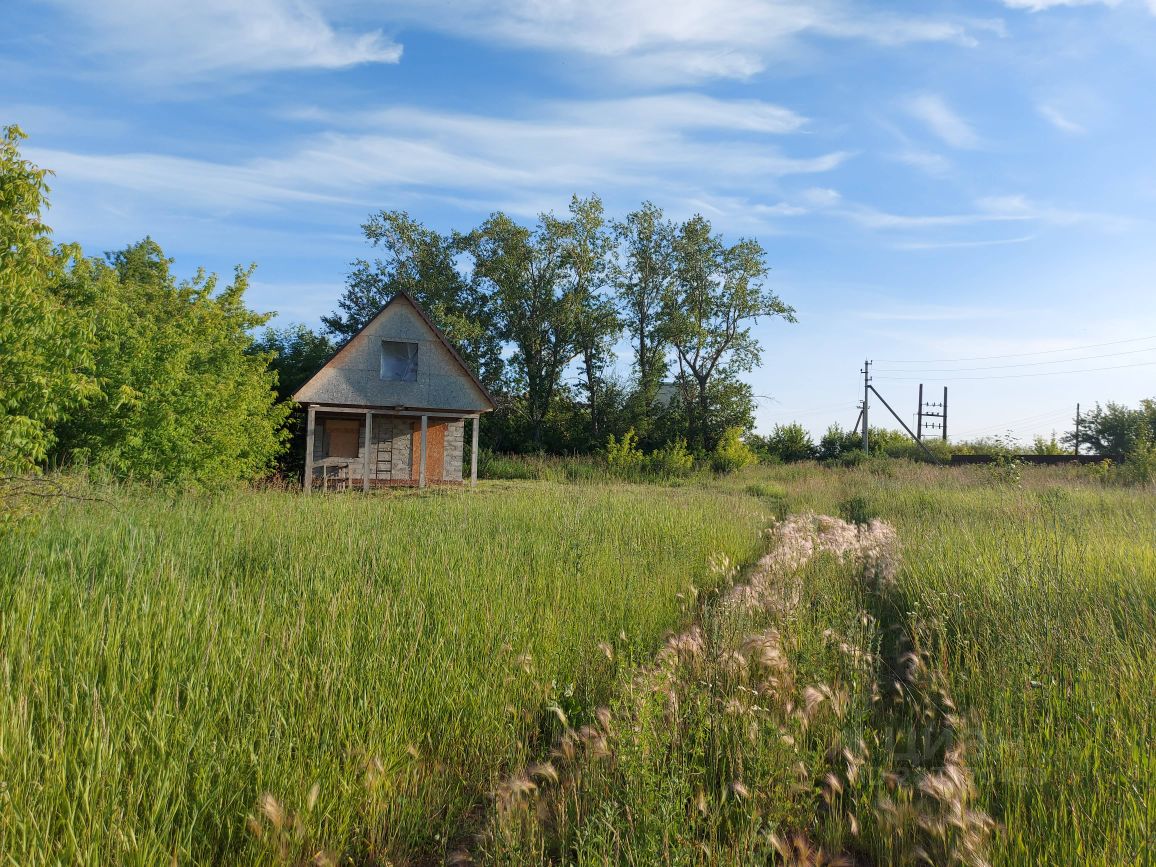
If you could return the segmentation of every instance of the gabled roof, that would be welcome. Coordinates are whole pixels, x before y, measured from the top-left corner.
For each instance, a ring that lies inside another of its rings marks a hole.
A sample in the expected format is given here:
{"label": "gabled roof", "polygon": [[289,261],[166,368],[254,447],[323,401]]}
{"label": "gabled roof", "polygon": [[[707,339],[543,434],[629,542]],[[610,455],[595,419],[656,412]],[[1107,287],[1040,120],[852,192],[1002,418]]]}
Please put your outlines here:
{"label": "gabled roof", "polygon": [[412,295],[404,290],[398,290],[383,306],[352,335],[337,348],[324,362],[296,391],[292,397],[294,401],[307,388],[322,370],[326,368],[366,330],[390,308],[400,298],[408,302],[454,360],[479,390],[492,409],[498,405],[492,395],[459,353]]}

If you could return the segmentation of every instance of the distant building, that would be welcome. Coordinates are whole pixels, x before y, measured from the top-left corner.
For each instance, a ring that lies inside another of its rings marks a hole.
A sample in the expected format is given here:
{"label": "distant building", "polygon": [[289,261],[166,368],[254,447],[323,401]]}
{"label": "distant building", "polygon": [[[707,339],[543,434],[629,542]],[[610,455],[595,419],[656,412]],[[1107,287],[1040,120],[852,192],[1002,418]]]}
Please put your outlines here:
{"label": "distant building", "polygon": [[655,392],[655,405],[663,409],[667,409],[675,400],[679,395],[679,387],[677,383],[673,382],[661,382]]}
{"label": "distant building", "polygon": [[409,293],[399,292],[358,332],[354,334],[292,397],[307,410],[304,490],[353,487],[420,486],[436,483],[462,484],[465,420],[472,420],[471,483],[476,485],[479,418],[495,408],[494,398]]}

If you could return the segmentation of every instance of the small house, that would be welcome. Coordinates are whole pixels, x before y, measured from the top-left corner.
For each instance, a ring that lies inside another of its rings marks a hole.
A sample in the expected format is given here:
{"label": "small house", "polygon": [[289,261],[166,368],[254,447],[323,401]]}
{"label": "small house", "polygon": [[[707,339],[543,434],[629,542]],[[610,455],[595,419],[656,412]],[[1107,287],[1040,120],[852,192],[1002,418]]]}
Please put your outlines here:
{"label": "small house", "polygon": [[415,486],[463,483],[465,420],[471,420],[470,484],[476,484],[479,422],[482,414],[496,408],[491,394],[408,292],[398,292],[358,333],[354,334],[292,397],[306,409],[306,433],[304,491],[333,488]]}

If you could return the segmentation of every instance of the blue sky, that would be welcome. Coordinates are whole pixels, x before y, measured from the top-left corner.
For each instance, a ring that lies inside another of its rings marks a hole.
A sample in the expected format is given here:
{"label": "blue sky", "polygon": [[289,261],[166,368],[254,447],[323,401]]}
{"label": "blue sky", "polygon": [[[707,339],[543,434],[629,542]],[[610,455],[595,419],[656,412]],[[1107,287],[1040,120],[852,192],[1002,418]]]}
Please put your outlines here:
{"label": "blue sky", "polygon": [[729,237],[757,236],[769,251],[770,285],[799,311],[799,324],[759,323],[765,364],[749,378],[760,397],[759,428],[796,418],[815,430],[856,419],[863,357],[876,359],[876,386],[906,418],[914,412],[919,380],[933,393],[949,385],[952,434],[1034,434],[1066,429],[1076,402],[1137,401],[1156,389],[1156,0],[1018,0],[889,4],[828,0],[628,0],[369,3],[361,0],[101,0],[43,0],[8,5],[0,38],[0,122],[17,122],[31,135],[25,153],[56,172],[49,220],[60,240],[79,240],[93,254],[153,235],[187,274],[200,265],[227,275],[234,264],[258,263],[250,304],[311,325],[335,305],[351,259],[368,254],[358,227],[372,210],[401,207],[438,229],[469,228],[498,208],[530,221],[541,210],[564,210],[571,193],[598,193],[616,215],[649,198],[678,219],[700,211]]}

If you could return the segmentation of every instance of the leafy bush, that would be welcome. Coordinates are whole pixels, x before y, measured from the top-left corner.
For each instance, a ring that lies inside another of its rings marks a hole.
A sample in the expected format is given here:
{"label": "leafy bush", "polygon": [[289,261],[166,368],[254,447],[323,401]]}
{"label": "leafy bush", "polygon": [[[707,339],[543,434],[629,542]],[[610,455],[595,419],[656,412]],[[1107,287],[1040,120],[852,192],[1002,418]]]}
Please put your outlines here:
{"label": "leafy bush", "polygon": [[1135,444],[1132,450],[1120,468],[1121,477],[1127,482],[1134,484],[1149,484],[1156,480],[1156,444],[1145,439]]}
{"label": "leafy bush", "polygon": [[775,425],[771,433],[763,442],[766,455],[786,463],[813,459],[818,456],[819,451],[808,431],[800,424],[796,422],[785,425]]}
{"label": "leafy bush", "polygon": [[629,428],[619,441],[612,433],[608,438],[606,450],[606,461],[611,470],[630,472],[637,472],[644,467],[646,460],[645,455],[639,447],[637,436],[633,428]]}
{"label": "leafy bush", "polygon": [[53,296],[51,288],[80,252],[73,247],[52,247],[50,231],[40,218],[47,205],[46,171],[21,158],[19,145],[24,136],[17,126],[0,127],[0,372],[0,509],[7,498],[8,478],[34,472],[46,459],[55,442],[54,425],[68,412],[99,391],[91,375],[92,329],[71,306]]}
{"label": "leafy bush", "polygon": [[757,462],[757,457],[753,450],[742,440],[742,432],[740,428],[732,427],[725,431],[711,457],[711,467],[715,473],[728,473]]}
{"label": "leafy bush", "polygon": [[689,475],[694,469],[694,457],[687,449],[686,440],[679,438],[654,451],[646,458],[645,467],[651,473],[662,476],[682,476]]}
{"label": "leafy bush", "polygon": [[995,456],[995,460],[986,467],[989,477],[994,483],[1016,487],[1020,486],[1022,479],[1022,462],[1009,454],[1000,454]]}

